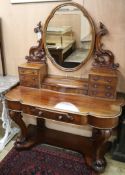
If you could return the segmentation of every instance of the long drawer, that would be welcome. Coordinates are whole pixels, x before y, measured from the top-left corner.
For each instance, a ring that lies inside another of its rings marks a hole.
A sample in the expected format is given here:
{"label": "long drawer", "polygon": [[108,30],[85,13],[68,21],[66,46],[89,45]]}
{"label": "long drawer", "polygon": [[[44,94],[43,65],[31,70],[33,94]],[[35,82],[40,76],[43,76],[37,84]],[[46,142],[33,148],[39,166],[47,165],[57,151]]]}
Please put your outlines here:
{"label": "long drawer", "polygon": [[48,119],[64,122],[69,123],[80,125],[84,125],[87,124],[87,116],[85,116],[74,114],[69,113],[65,112],[60,112],[58,111],[45,109],[33,107],[34,106],[22,105],[22,109],[23,113],[24,113],[37,116],[38,117]]}

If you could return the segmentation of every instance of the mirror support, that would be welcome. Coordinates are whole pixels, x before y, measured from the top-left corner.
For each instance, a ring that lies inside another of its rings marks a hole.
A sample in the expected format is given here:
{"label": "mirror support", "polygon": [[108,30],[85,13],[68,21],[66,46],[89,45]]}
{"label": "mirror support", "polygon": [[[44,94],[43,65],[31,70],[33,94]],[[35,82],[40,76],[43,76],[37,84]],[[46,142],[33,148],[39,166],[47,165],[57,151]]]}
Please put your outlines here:
{"label": "mirror support", "polygon": [[29,56],[27,56],[24,58],[28,61],[27,62],[44,63],[46,62],[46,56],[43,43],[43,37],[42,39],[43,33],[43,31],[42,26],[40,21],[39,23],[38,23],[36,28],[34,28],[34,32],[37,33],[38,37],[38,46],[32,46],[29,51]]}
{"label": "mirror support", "polygon": [[103,67],[107,68],[116,69],[120,66],[119,65],[117,62],[115,65],[114,61],[114,57],[113,53],[109,50],[105,50],[102,48],[103,44],[102,45],[101,40],[102,36],[106,35],[108,32],[107,27],[106,29],[105,25],[100,22],[100,30],[97,34],[96,36],[95,47],[95,51],[94,56],[95,54],[93,66],[96,67]]}

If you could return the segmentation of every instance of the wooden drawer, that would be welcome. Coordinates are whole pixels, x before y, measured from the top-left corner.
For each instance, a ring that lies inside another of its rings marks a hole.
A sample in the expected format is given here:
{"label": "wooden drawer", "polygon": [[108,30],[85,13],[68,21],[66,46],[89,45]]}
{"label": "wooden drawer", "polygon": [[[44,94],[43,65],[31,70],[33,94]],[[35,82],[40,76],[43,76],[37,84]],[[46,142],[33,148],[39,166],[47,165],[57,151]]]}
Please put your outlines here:
{"label": "wooden drawer", "polygon": [[27,63],[20,65],[18,68],[20,80],[20,84],[23,86],[35,88],[41,88],[41,85],[44,78],[46,76],[47,70],[46,64],[42,64],[30,63]]}
{"label": "wooden drawer", "polygon": [[81,94],[88,95],[88,87],[86,88],[83,87],[83,89],[80,89],[76,88],[78,89],[69,87],[65,87],[61,86],[63,87],[59,86],[56,86],[48,84],[42,84],[42,88],[47,89],[58,91],[60,92],[71,93]]}
{"label": "wooden drawer", "polygon": [[20,75],[20,85],[29,87],[40,88],[40,83],[38,77],[39,76],[33,75],[28,75],[30,76],[24,75]]}
{"label": "wooden drawer", "polygon": [[26,105],[23,105],[22,109],[24,113],[27,113],[28,114],[37,116],[41,118],[49,119],[63,122],[75,124],[79,125],[83,125],[87,124],[87,116],[83,116],[75,114],[71,114],[64,112],[60,112],[52,110],[37,108]]}
{"label": "wooden drawer", "polygon": [[108,77],[107,75],[107,77],[96,75],[90,75],[90,82],[104,83],[109,84],[116,85],[117,83],[117,77]]}
{"label": "wooden drawer", "polygon": [[22,75],[20,74],[33,75],[38,75],[39,71],[34,69],[30,69],[24,68],[19,67],[19,74]]}
{"label": "wooden drawer", "polygon": [[116,97],[116,93],[114,89],[114,91],[102,91],[95,89],[97,90],[92,89],[90,90],[89,91],[89,95],[91,96],[105,98],[112,99]]}
{"label": "wooden drawer", "polygon": [[106,69],[100,70],[101,71],[94,69],[93,69],[89,75],[89,91],[88,93],[90,96],[97,97],[105,98],[110,99],[116,98],[116,94],[117,82],[118,76],[116,71],[114,70],[110,71]]}
{"label": "wooden drawer", "polygon": [[95,82],[90,82],[90,86],[89,89],[92,90],[106,91],[115,91],[115,87],[111,84],[107,84],[106,82],[106,84],[102,84]]}

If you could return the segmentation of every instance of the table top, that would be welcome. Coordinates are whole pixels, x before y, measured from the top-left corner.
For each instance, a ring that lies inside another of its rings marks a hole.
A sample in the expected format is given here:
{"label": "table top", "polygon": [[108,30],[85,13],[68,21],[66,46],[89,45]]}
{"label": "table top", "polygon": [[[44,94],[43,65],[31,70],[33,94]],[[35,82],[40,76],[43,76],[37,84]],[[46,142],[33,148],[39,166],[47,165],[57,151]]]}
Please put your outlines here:
{"label": "table top", "polygon": [[0,74],[0,94],[4,93],[13,87],[19,82],[19,78],[16,76],[8,76],[10,75],[6,76],[1,76]]}
{"label": "table top", "polygon": [[43,108],[51,110],[60,111],[64,111],[70,113],[74,113],[82,115],[90,115],[101,118],[112,118],[121,115],[122,109],[123,104],[124,106],[124,100],[121,96],[115,100],[106,100],[83,95],[79,94],[71,94],[54,91],[50,90],[42,89],[38,89],[20,86],[17,86],[11,90],[6,94],[6,98],[7,100],[19,102],[19,103],[37,107],[39,108]]}

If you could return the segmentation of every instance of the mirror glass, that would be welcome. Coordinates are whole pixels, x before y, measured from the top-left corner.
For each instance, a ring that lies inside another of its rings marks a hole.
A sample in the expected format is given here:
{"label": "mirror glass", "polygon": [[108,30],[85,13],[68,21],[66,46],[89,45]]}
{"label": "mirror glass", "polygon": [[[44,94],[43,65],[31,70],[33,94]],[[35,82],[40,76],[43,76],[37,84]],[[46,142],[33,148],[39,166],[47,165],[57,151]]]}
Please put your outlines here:
{"label": "mirror glass", "polygon": [[47,24],[45,34],[46,35],[45,40],[47,52],[52,61],[60,68],[63,68],[68,70],[80,67],[81,64],[85,63],[88,58],[92,52],[94,43],[94,33],[93,29],[92,22],[88,16],[87,17],[85,12],[76,6],[70,4],[70,5],[61,6],[61,7],[56,9],[49,18]]}

